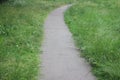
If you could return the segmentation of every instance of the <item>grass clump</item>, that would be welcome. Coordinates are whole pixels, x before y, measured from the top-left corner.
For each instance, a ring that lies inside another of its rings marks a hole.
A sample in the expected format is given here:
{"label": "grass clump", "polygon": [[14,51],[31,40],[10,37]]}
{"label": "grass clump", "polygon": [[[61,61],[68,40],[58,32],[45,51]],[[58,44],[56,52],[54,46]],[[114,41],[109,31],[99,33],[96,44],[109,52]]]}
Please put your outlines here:
{"label": "grass clump", "polygon": [[98,80],[120,80],[120,41],[120,14],[119,16],[120,10],[120,5],[119,7],[120,0],[86,0],[82,1],[82,0],[77,4],[70,8],[65,14],[65,20],[69,27],[72,33],[77,45],[81,50],[83,54],[91,64],[93,66],[93,70],[94,74],[98,77]]}

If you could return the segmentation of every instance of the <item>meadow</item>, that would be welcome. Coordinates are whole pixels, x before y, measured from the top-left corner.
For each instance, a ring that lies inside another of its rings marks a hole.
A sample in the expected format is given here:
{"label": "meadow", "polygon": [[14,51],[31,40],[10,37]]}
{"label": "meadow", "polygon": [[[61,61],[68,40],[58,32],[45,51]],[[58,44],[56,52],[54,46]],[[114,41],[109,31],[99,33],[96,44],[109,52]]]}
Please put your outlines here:
{"label": "meadow", "polygon": [[65,14],[65,20],[69,28],[72,33],[75,40],[75,42],[77,46],[80,50],[82,54],[82,56],[86,58],[90,64],[91,64],[93,73],[97,76],[98,80],[120,80],[120,40],[120,0],[83,0],[85,1],[80,1],[80,3],[78,3],[72,6]]}
{"label": "meadow", "polygon": [[120,80],[120,26],[120,0],[10,0],[0,4],[0,80],[37,80],[41,61],[40,57],[41,51],[42,51],[40,47],[43,39],[43,27],[44,21],[49,13],[54,9],[63,5],[67,4],[71,4],[75,2],[76,2],[65,14],[65,19],[66,23],[69,27],[77,46],[80,50],[82,54],[82,56],[86,58],[90,64],[91,64],[93,73],[97,76],[98,80]]}

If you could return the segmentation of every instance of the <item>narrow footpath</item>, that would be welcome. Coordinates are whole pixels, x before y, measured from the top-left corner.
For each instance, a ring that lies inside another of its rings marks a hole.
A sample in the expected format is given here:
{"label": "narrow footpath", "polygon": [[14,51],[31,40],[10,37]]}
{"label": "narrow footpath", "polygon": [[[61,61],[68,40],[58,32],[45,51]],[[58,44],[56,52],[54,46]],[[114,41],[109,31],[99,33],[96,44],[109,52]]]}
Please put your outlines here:
{"label": "narrow footpath", "polygon": [[48,17],[45,22],[44,27],[45,33],[44,41],[42,47],[43,52],[41,58],[42,56],[42,62],[41,79],[38,80],[96,80],[94,76],[92,75],[90,66],[89,65],[81,56],[80,58],[80,52],[78,51],[77,50],[74,44],[74,42],[72,38],[72,36],[68,29],[64,21],[64,12],[71,6],[67,5],[69,6],[64,6],[53,11]]}

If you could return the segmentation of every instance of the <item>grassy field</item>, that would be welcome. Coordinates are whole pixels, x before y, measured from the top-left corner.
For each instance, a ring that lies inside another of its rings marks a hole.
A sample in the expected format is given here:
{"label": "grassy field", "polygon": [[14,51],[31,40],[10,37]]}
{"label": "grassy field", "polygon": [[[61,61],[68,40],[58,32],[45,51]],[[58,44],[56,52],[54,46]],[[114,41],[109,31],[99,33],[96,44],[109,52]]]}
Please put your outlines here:
{"label": "grassy field", "polygon": [[9,0],[11,1],[0,4],[0,80],[36,80],[37,78],[40,61],[40,57],[39,53],[41,53],[40,48],[41,43],[43,34],[43,26],[44,20],[49,12],[55,8],[61,5],[63,5],[68,1],[56,0]]}
{"label": "grassy field", "polygon": [[68,10],[65,15],[65,20],[69,27],[71,32],[72,32],[77,45],[81,50],[83,54],[93,67],[93,71],[94,73],[98,78],[98,80],[120,80],[120,26],[120,15],[119,17],[120,11],[120,0],[9,0],[11,1],[0,4],[0,80],[37,80],[38,70],[39,72],[40,57],[41,49],[40,51],[40,46],[42,41],[43,31],[43,24],[46,17],[49,13],[52,10],[57,7],[65,4],[72,3],[77,1],[81,2],[75,5]]}
{"label": "grassy field", "polygon": [[76,42],[76,44],[81,51],[83,56],[90,62],[93,68],[93,72],[98,78],[98,80],[120,80],[120,0],[81,0],[80,3],[78,3],[69,9],[65,14],[65,20],[69,27],[70,31],[71,31]]}

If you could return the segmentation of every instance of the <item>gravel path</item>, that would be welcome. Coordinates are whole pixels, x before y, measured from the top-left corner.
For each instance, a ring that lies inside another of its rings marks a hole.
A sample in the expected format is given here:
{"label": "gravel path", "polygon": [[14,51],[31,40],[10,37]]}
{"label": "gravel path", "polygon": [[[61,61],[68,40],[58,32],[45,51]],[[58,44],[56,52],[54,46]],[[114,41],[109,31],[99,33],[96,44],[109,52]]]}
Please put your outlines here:
{"label": "gravel path", "polygon": [[45,25],[44,23],[45,33],[44,42],[42,46],[43,51],[42,58],[42,72],[41,79],[39,80],[96,80],[94,76],[92,74],[90,70],[90,67],[88,63],[82,58],[81,58],[79,54],[80,54],[77,50],[74,44],[74,41],[72,40],[72,36],[67,27],[65,23],[64,22],[64,11],[70,6],[64,6],[55,10],[50,14],[46,20]]}

